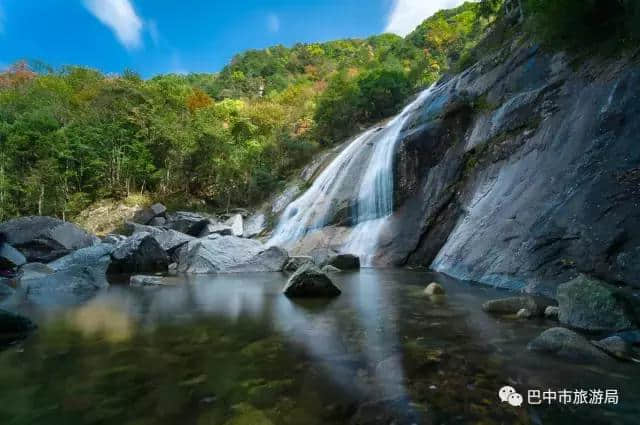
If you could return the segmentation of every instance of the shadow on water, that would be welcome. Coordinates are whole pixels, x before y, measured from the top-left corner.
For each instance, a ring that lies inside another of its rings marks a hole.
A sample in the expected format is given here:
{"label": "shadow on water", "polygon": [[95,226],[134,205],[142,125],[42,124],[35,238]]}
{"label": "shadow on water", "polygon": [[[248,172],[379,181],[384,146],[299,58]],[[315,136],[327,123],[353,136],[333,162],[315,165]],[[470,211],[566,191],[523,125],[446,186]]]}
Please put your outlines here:
{"label": "shadow on water", "polygon": [[[287,277],[280,274],[262,274],[184,278],[176,287],[138,288],[114,286],[83,305],[58,309],[24,306],[41,326],[30,338],[0,353],[0,424],[195,424],[252,425],[305,424],[461,424],[576,423],[587,419],[591,423],[634,423],[637,417],[640,388],[633,386],[640,374],[629,365],[615,363],[585,368],[528,352],[525,343],[553,323],[499,319],[484,314],[479,307],[485,299],[504,295],[494,289],[466,284],[440,275],[396,270],[366,270],[334,275],[344,294],[330,301],[288,299],[280,293]],[[518,388],[619,388],[622,395],[619,407],[517,408],[499,403],[496,390],[507,383]],[[439,299],[426,299],[421,290],[434,279],[444,284],[448,295]]]}

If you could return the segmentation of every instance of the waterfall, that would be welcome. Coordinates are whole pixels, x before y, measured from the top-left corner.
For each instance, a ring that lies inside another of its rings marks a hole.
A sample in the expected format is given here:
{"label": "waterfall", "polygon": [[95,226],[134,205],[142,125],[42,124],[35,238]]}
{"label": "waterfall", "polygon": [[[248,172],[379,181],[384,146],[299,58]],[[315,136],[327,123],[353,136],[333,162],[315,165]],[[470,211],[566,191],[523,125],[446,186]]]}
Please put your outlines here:
{"label": "waterfall", "polygon": [[382,128],[371,128],[354,139],[326,168],[316,179],[308,190],[285,209],[268,245],[290,247],[312,230],[324,227],[333,217],[336,205],[343,201],[339,196],[349,191],[349,186],[356,186],[351,200],[353,205],[352,219],[355,225],[340,250],[360,256],[363,266],[370,266],[376,251],[380,232],[387,219],[393,212],[393,157],[399,137],[413,110],[424,102],[432,92],[430,88],[423,92]]}

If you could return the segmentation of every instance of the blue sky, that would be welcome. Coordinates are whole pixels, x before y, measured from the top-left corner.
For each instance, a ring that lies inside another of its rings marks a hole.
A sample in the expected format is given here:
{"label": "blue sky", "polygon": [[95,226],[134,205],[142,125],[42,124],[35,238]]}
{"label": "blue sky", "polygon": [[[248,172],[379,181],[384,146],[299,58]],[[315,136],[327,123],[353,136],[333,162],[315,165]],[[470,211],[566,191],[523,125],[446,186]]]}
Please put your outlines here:
{"label": "blue sky", "polygon": [[118,73],[129,68],[146,77],[161,73],[176,72],[214,72],[220,70],[236,53],[252,48],[261,48],[276,44],[292,45],[297,42],[311,42],[353,37],[363,37],[388,31],[404,35],[437,10],[458,5],[462,0],[100,0],[0,0],[0,69],[20,59],[37,59],[54,66],[73,64],[89,66],[108,73]]}

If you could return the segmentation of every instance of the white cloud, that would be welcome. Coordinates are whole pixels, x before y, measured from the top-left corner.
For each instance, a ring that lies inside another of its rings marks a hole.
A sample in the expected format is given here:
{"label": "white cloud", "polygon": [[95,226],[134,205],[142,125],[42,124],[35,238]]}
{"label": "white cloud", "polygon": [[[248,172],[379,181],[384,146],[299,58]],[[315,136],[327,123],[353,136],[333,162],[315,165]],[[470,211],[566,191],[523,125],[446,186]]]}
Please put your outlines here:
{"label": "white cloud", "polygon": [[405,36],[414,30],[422,21],[431,16],[439,10],[452,8],[464,3],[465,0],[395,0],[390,14],[385,31]]}
{"label": "white cloud", "polygon": [[280,29],[280,21],[279,17],[275,14],[272,13],[267,16],[267,27],[269,31],[275,33],[279,31]]}
{"label": "white cloud", "polygon": [[130,1],[131,0],[84,0],[84,4],[93,15],[105,25],[112,29],[119,41],[128,49],[135,49],[142,45],[142,36],[143,23],[140,17],[136,13]]}

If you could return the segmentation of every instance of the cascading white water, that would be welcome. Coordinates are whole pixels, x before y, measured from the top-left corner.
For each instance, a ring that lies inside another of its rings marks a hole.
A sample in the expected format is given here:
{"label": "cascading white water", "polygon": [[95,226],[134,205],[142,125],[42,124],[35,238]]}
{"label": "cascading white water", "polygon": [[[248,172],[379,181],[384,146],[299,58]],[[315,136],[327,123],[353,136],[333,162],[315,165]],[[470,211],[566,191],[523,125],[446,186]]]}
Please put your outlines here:
{"label": "cascading white water", "polygon": [[311,230],[325,226],[331,218],[332,207],[336,197],[344,184],[354,184],[348,176],[352,176],[353,167],[362,166],[359,162],[361,151],[375,140],[373,150],[369,156],[365,171],[361,175],[353,219],[356,224],[341,250],[360,256],[362,264],[366,266],[371,265],[377,247],[380,231],[386,220],[393,212],[393,157],[396,145],[402,130],[410,116],[412,110],[423,103],[431,92],[431,87],[423,92],[399,114],[380,130],[370,129],[353,140],[328,166],[305,193],[286,208],[268,244],[289,247]]}

